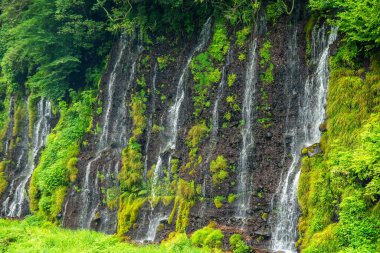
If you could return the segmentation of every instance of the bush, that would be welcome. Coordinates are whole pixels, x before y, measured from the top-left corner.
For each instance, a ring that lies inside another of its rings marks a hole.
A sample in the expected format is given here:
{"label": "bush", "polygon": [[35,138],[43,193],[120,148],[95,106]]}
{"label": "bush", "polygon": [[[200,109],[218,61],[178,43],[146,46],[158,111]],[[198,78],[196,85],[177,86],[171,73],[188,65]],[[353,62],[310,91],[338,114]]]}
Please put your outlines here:
{"label": "bush", "polygon": [[251,248],[247,245],[246,244],[242,238],[243,237],[239,234],[234,234],[230,237],[229,241],[231,249],[233,252],[234,253],[247,253],[251,252]]}
{"label": "bush", "polygon": [[214,199],[214,203],[217,209],[218,207],[218,209],[221,208],[223,206],[223,202],[225,199],[225,197],[223,196],[216,196]]}
{"label": "bush", "polygon": [[201,229],[196,231],[195,231],[191,237],[191,242],[192,240],[193,245],[200,247],[221,248],[222,244],[222,241],[224,237],[223,233],[220,230],[209,227],[205,227]]}
{"label": "bush", "polygon": [[219,155],[215,160],[211,161],[210,166],[210,170],[213,174],[213,181],[214,185],[217,185],[221,183],[226,179],[227,179],[229,174],[227,170],[228,168],[228,161],[221,155]]}

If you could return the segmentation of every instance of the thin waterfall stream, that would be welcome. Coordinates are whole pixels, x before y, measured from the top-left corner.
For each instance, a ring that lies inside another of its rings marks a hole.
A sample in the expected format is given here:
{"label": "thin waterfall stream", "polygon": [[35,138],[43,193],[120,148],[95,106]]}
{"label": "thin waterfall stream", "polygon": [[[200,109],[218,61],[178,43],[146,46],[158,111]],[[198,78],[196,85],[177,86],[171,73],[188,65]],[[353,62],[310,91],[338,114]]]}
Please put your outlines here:
{"label": "thin waterfall stream", "polygon": [[[217,144],[219,128],[219,113],[220,115],[219,106],[220,100],[222,99],[224,90],[227,82],[227,69],[230,65],[232,52],[231,48],[227,51],[226,62],[222,69],[222,76],[220,81],[218,85],[216,96],[212,113],[212,128],[209,141],[206,160],[204,164],[205,164],[206,168],[207,166],[202,185],[202,196],[205,200],[207,194],[206,189],[207,178],[210,176],[208,172],[208,168],[210,164],[212,156],[215,150]],[[201,206],[199,213],[200,217],[203,217],[206,207],[206,202],[204,201]]]}
{"label": "thin waterfall stream", "polygon": [[[116,222],[110,222],[111,211],[107,209],[100,211],[101,203],[101,196],[99,173],[104,176],[103,183],[107,184],[109,188],[117,186],[117,176],[120,165],[119,158],[122,149],[127,143],[127,137],[128,125],[126,121],[127,117],[127,107],[126,103],[129,89],[135,77],[136,71],[136,64],[139,55],[143,49],[140,45],[129,47],[130,43],[134,41],[134,38],[127,39],[121,36],[117,56],[106,85],[106,103],[101,122],[102,129],[96,149],[96,153],[95,157],[89,160],[86,166],[83,187],[80,194],[81,202],[83,205],[80,211],[79,226],[82,228],[90,228],[94,219],[100,218],[101,222],[99,229],[104,232],[113,233],[116,229]],[[125,64],[130,72],[125,81],[119,81],[123,80],[122,75]],[[124,62],[127,54],[128,56],[127,63]],[[103,162],[102,166],[98,165]]]}
{"label": "thin waterfall stream", "polygon": [[247,216],[247,214],[250,209],[251,193],[251,177],[249,159],[250,156],[254,147],[253,123],[254,103],[257,81],[258,77],[257,72],[257,39],[255,38],[252,43],[249,55],[249,60],[246,72],[244,94],[242,110],[242,119],[244,123],[241,131],[242,141],[242,146],[239,157],[238,166],[238,188],[237,190],[238,198],[236,202],[236,206],[235,217],[243,222],[243,227]]}
{"label": "thin waterfall stream", "polygon": [[311,61],[317,66],[315,72],[308,76],[304,86],[303,97],[300,99],[297,126],[286,134],[292,134],[291,151],[292,159],[290,164],[282,178],[279,186],[274,206],[276,212],[272,227],[272,233],[271,248],[276,251],[287,252],[291,253],[296,252],[297,228],[299,213],[299,209],[297,199],[297,190],[300,173],[301,149],[319,142],[321,135],[319,127],[325,120],[325,112],[329,73],[329,68],[328,64],[329,56],[329,47],[335,40],[337,36],[337,28],[332,28],[328,36],[326,32],[326,26],[324,25],[319,28],[315,27],[312,32],[312,37],[311,48],[312,46]]}
{"label": "thin waterfall stream", "polygon": [[[17,160],[16,170],[23,170],[17,180],[20,180],[16,188],[14,190],[15,184],[14,186],[15,181],[12,181],[11,186],[11,192],[3,204],[3,212],[9,217],[21,217],[27,213],[29,201],[26,193],[27,191],[27,185],[37,164],[36,165],[38,155],[47,142],[47,137],[51,130],[50,120],[52,116],[51,103],[42,97],[37,104],[36,122],[33,127],[33,133],[29,152],[22,151]],[[28,156],[25,168],[21,168],[22,161],[24,156]],[[28,137],[26,136],[23,138],[26,143],[28,141]],[[28,129],[24,129],[26,135]]]}
{"label": "thin waterfall stream", "polygon": [[[152,190],[151,196],[154,198],[159,195],[160,185],[160,180],[163,173],[164,161],[167,157],[167,168],[170,168],[171,158],[176,147],[178,133],[180,110],[185,97],[185,90],[186,78],[189,71],[189,67],[194,55],[204,49],[204,48],[209,40],[211,32],[211,27],[212,19],[208,18],[201,31],[196,47],[191,52],[187,59],[183,68],[182,68],[180,76],[178,80],[174,104],[169,108],[164,126],[165,131],[163,134],[163,140],[160,145],[159,152],[153,175]],[[149,217],[149,227],[146,235],[139,239],[139,241],[154,241],[156,236],[158,226],[162,220],[166,220],[169,216],[169,214],[162,213],[158,210],[152,207]]]}

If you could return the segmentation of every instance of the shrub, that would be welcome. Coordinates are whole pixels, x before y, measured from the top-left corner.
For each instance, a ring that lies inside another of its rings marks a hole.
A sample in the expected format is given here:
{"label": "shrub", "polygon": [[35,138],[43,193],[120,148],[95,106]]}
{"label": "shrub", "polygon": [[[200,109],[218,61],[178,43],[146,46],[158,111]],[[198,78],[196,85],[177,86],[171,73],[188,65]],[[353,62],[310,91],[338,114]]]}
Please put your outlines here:
{"label": "shrub", "polygon": [[229,194],[228,198],[228,202],[231,204],[236,200],[237,196],[237,194]]}
{"label": "shrub", "polygon": [[215,160],[211,161],[210,166],[210,171],[212,172],[213,176],[213,181],[214,185],[217,185],[221,183],[227,178],[229,174],[227,170],[228,168],[228,161],[221,155],[219,155]]}
{"label": "shrub", "polygon": [[239,234],[234,234],[230,237],[229,241],[231,249],[233,252],[234,253],[247,253],[251,252],[251,248],[247,245],[246,244],[242,238],[243,237]]}
{"label": "shrub", "polygon": [[223,206],[223,202],[225,199],[225,197],[223,196],[216,196],[214,199],[214,203],[217,209],[218,207],[218,209],[221,208]]}
{"label": "shrub", "polygon": [[228,87],[232,87],[236,80],[237,76],[236,74],[229,74],[228,77]]}
{"label": "shrub", "polygon": [[192,240],[193,245],[200,247],[221,248],[222,245],[222,241],[224,237],[223,233],[220,230],[212,228],[207,226],[199,230],[195,231],[191,237],[191,242]]}

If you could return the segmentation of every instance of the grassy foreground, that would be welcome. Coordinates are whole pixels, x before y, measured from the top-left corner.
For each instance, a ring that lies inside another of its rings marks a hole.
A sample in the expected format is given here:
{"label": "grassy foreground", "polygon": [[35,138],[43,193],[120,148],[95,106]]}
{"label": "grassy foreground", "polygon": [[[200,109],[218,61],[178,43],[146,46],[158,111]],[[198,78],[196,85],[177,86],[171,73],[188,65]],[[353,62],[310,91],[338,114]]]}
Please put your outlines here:
{"label": "grassy foreground", "polygon": [[171,252],[200,253],[211,252],[207,249],[202,249],[193,247],[190,239],[185,235],[179,235],[173,239],[160,245],[156,245],[140,246],[121,242],[119,238],[92,231],[84,230],[75,231],[60,228],[50,223],[42,221],[35,216],[31,216],[22,221],[15,221],[0,219],[0,252],[50,252],[55,252],[59,253],[66,252],[92,252],[103,252],[132,253],[136,252],[141,253],[164,253]]}

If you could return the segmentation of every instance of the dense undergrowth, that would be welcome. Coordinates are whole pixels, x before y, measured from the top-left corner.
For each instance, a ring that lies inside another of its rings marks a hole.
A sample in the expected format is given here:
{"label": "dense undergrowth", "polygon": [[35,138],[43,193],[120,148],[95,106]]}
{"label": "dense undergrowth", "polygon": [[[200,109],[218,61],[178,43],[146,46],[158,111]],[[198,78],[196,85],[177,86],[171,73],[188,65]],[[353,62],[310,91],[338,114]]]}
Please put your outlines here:
{"label": "dense undergrowth", "polygon": [[380,206],[379,202],[380,194],[379,174],[380,170],[380,121],[379,112],[380,78],[379,59],[373,57],[371,66],[367,70],[363,68],[355,70],[341,66],[332,60],[331,75],[328,93],[327,122],[327,131],[323,135],[321,143],[324,154],[309,158],[305,156],[303,160],[302,171],[298,194],[303,214],[299,226],[301,238],[299,243],[305,252],[336,252],[340,250],[344,252],[378,252],[380,248]]}
{"label": "dense undergrowth", "polygon": [[61,211],[63,202],[70,183],[74,183],[76,179],[76,175],[78,171],[76,167],[77,158],[84,135],[92,129],[93,104],[96,100],[94,90],[90,90],[79,93],[72,92],[71,96],[73,101],[69,107],[64,101],[59,104],[60,119],[57,125],[49,136],[47,148],[43,151],[38,165],[33,174],[30,185],[30,196],[31,200],[30,205],[32,211],[41,214],[49,220],[55,221],[56,217]]}
{"label": "dense undergrowth", "polygon": [[[367,31],[379,23],[378,16],[372,19],[371,16],[380,5],[377,1],[366,1],[362,2],[348,1],[321,1],[315,0],[310,2],[311,8],[315,11],[323,12],[345,35],[339,46],[337,53],[331,58],[330,63],[331,72],[328,92],[327,121],[321,129],[326,128],[321,140],[321,146],[324,153],[313,157],[304,157],[302,163],[302,170],[298,193],[298,197],[303,214],[300,220],[299,226],[300,238],[298,243],[303,252],[380,252],[380,246],[380,177],[380,116],[380,80],[379,55],[376,49],[379,45],[378,37]],[[360,23],[365,20],[366,24]]]}
{"label": "dense undergrowth", "polygon": [[178,235],[160,245],[141,246],[125,242],[121,242],[120,238],[106,235],[92,231],[84,230],[76,231],[63,229],[34,216],[29,216],[23,222],[17,221],[0,220],[0,252],[55,252],[60,253],[65,252],[69,253],[76,252],[80,253],[89,252],[120,252],[131,253],[135,252],[142,253],[174,253],[185,252],[192,253],[211,252],[210,248],[198,248],[192,245],[192,241],[185,235]]}

